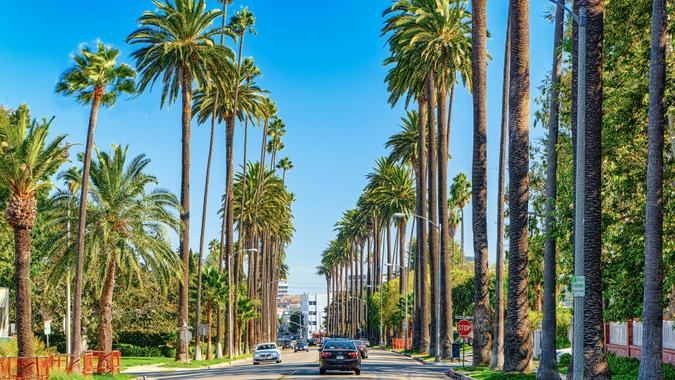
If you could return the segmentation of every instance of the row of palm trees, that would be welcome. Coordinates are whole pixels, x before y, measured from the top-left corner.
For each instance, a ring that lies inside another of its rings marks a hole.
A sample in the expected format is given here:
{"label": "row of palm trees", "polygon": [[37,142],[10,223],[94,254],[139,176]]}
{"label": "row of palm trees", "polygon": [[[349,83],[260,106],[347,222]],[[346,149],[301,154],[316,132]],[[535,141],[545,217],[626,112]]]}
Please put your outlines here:
{"label": "row of palm trees", "polygon": [[[154,1],[157,10],[144,12],[138,20],[139,28],[129,35],[128,42],[139,47],[132,54],[137,68],[118,63],[119,50],[99,42],[94,50],[84,45],[73,57],[73,66],[64,72],[55,88],[57,93],[75,97],[79,103],[90,106],[88,131],[81,169],[71,169],[62,176],[66,181],[66,189],[57,193],[53,201],[55,209],[68,212],[52,218],[69,226],[61,241],[64,252],[52,277],[58,279],[74,277],[75,288],[72,327],[71,353],[77,358],[81,352],[83,284],[93,278],[101,278],[99,347],[110,352],[112,341],[111,308],[116,271],[139,271],[139,262],[163,279],[179,274],[178,327],[188,326],[189,277],[190,143],[192,118],[201,123],[212,122],[204,195],[198,266],[196,325],[201,324],[202,272],[209,183],[216,126],[225,121],[227,179],[221,217],[222,223],[217,272],[227,277],[227,289],[237,300],[228,299],[228,316],[236,319],[240,294],[246,294],[247,302],[257,306],[248,314],[263,318],[250,318],[246,324],[244,345],[230,324],[228,352],[231,356],[247,349],[263,334],[270,338],[276,330],[275,310],[276,282],[285,276],[285,249],[293,234],[291,207],[293,200],[284,183],[286,174],[294,165],[288,158],[277,159],[278,152],[283,149],[284,123],[278,118],[275,103],[255,84],[260,71],[250,58],[242,59],[245,33],[254,33],[255,16],[245,7],[226,23],[228,1],[224,1],[224,10],[207,10],[205,0]],[[70,146],[61,135],[48,145],[46,138],[49,122],[31,122],[26,111],[16,113],[15,121],[3,127],[5,182],[17,191],[7,207],[7,219],[17,232],[16,289],[19,356],[32,357],[29,273],[30,257],[30,233],[36,214],[35,192],[51,186],[49,179],[67,159]],[[94,135],[100,108],[113,106],[119,97],[149,90],[161,78],[161,106],[176,102],[180,94],[182,115],[181,122],[182,160],[180,202],[164,189],[145,194],[145,187],[157,181],[142,172],[149,161],[141,156],[133,159],[126,168],[126,148],[114,147],[111,154],[96,151]],[[234,134],[236,121],[243,122],[246,141],[249,123],[264,126],[259,163],[248,163],[244,141],[244,166],[235,181],[234,158]],[[162,228],[173,228],[180,238],[179,263],[174,261]],[[220,357],[225,332],[221,308],[217,307],[217,352]],[[238,43],[238,55],[224,44],[226,36]],[[185,342],[178,342],[177,359],[186,359]],[[70,242],[70,224],[78,224],[76,241]],[[179,212],[179,220],[172,219],[170,208]],[[223,21],[220,27],[213,26],[220,17]],[[101,234],[94,233],[91,228],[101,228]],[[284,172],[280,178],[276,172],[277,167]],[[96,161],[92,163],[92,152],[96,152]],[[201,357],[197,343],[195,356]],[[73,364],[75,371],[79,366],[77,359]],[[235,240],[235,223],[239,234]],[[90,276],[98,270],[101,276]],[[267,164],[266,153],[272,154]],[[243,271],[246,260],[249,270]],[[249,251],[248,260],[242,254]]]}
{"label": "row of palm trees", "polygon": [[[415,102],[417,113],[408,110],[403,133],[389,139],[393,158],[412,166],[416,182],[410,193],[415,195],[415,235],[413,302],[413,348],[426,353],[434,349],[435,326],[440,325],[441,355],[446,355],[452,332],[451,289],[449,239],[453,217],[448,207],[447,167],[451,116],[455,85],[460,77],[473,95],[472,217],[474,262],[474,365],[487,364],[509,371],[531,371],[532,343],[528,318],[528,229],[530,85],[529,42],[529,5],[527,0],[510,0],[505,55],[498,194],[497,291],[494,324],[488,297],[486,149],[486,0],[472,0],[469,14],[467,0],[399,0],[385,10],[383,31],[392,54],[384,63],[391,68],[386,76],[392,105],[404,98],[406,107]],[[354,210],[347,211],[338,225],[338,237],[329,243],[317,272],[326,276],[329,299],[328,331],[332,334],[356,334],[369,310],[362,307],[364,287],[367,296],[382,284],[385,268],[396,268],[389,254],[385,257],[382,249],[383,231],[388,231],[394,215],[412,215],[413,203],[398,204],[404,198],[374,190],[387,182],[380,162]],[[583,371],[586,378],[610,378],[604,345],[601,254],[600,186],[601,170],[602,78],[603,0],[576,0],[572,8],[577,15],[582,7],[586,10],[587,55],[586,108],[591,111],[581,115],[586,125],[586,150],[583,174],[586,179],[585,226],[585,240],[584,355]],[[643,319],[652,344],[642,354],[640,378],[661,378],[661,336],[663,308],[663,142],[666,29],[665,1],[654,0],[649,92],[649,148],[647,198],[645,279]],[[555,222],[556,178],[560,61],[564,20],[563,1],[556,7],[548,141],[546,246],[545,250],[543,348],[538,378],[558,378],[555,356],[556,307],[556,259],[555,236],[549,232]],[[507,156],[509,211],[508,303],[504,305],[503,285],[504,279],[504,200]],[[576,88],[578,77],[578,24],[572,26],[573,46],[572,79]],[[577,114],[575,89],[572,98],[572,136],[576,147]],[[437,324],[431,312],[439,301],[444,319]],[[403,145],[416,146],[416,150],[400,150]],[[398,217],[393,223],[404,224],[407,219]],[[365,259],[367,273],[364,281],[362,264]],[[434,294],[440,281],[440,298]],[[403,243],[399,244],[400,256],[404,256]],[[390,202],[402,208],[392,210]]]}

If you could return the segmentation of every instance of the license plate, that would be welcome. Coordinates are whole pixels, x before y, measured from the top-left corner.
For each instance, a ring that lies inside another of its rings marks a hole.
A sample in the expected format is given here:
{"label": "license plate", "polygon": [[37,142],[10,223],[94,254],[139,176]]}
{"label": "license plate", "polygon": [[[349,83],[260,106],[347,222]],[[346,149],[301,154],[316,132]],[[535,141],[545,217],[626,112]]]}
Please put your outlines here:
{"label": "license plate", "polygon": [[336,356],[336,359],[339,360],[343,360],[344,358],[344,356]]}

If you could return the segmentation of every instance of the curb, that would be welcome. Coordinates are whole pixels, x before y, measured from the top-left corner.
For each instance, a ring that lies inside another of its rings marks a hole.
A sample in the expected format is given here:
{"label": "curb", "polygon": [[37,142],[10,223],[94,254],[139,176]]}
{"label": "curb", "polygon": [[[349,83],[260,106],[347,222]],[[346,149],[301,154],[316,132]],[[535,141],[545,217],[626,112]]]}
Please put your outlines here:
{"label": "curb", "polygon": [[467,375],[461,374],[452,369],[450,369],[446,374],[449,378],[457,380],[474,380],[473,378]]}

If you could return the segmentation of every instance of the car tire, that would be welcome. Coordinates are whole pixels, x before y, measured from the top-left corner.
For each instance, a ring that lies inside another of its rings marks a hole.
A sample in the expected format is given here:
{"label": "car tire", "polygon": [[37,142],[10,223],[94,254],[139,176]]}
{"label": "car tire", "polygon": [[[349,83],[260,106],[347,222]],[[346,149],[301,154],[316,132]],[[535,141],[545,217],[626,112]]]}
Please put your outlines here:
{"label": "car tire", "polygon": [[281,360],[277,360],[276,363],[278,364],[282,362]]}
{"label": "car tire", "polygon": [[359,369],[355,369],[354,372],[355,375],[359,376],[361,372],[361,370]]}
{"label": "car tire", "polygon": [[324,375],[326,374],[326,370],[324,369],[320,369],[319,373],[320,375]]}
{"label": "car tire", "polygon": [[259,363],[257,362],[253,362],[253,365],[259,365]]}

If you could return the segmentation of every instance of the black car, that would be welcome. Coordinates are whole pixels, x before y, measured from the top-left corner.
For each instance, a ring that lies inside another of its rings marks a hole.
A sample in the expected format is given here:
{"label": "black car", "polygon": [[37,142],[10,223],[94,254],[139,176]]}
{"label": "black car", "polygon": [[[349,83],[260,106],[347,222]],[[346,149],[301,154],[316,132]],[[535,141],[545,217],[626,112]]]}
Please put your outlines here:
{"label": "black car", "polygon": [[325,342],[320,352],[320,374],[323,375],[329,370],[344,371],[353,371],[356,375],[360,375],[361,369],[361,355],[355,344],[351,341],[345,340],[330,340]]}
{"label": "black car", "polygon": [[352,341],[355,345],[360,353],[362,358],[365,359],[369,358],[368,357],[368,348],[362,340],[352,340]]}
{"label": "black car", "polygon": [[308,341],[307,340],[309,346],[316,346],[317,344],[317,343],[316,339],[312,338],[309,338]]}
{"label": "black car", "polygon": [[293,349],[295,345],[293,340],[287,340],[283,342],[282,346],[282,350],[284,350],[288,348]]}

